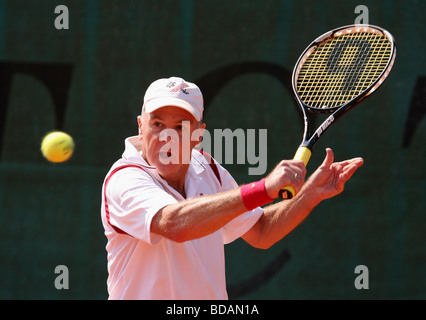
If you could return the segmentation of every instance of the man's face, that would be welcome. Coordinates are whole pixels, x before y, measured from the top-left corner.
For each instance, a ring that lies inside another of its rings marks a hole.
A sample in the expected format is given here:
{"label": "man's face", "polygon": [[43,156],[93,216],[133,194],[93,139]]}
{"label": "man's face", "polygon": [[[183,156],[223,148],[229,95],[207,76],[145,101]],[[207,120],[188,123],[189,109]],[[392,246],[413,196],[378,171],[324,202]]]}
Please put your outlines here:
{"label": "man's face", "polygon": [[[144,158],[148,164],[155,167],[161,176],[165,179],[177,179],[185,175],[188,167],[192,149],[200,142],[197,134],[192,135],[194,131],[204,129],[205,125],[195,119],[190,113],[183,109],[171,106],[165,106],[150,113],[146,113],[138,117],[139,131],[139,136],[142,142],[142,150]],[[192,136],[197,137],[197,140],[192,141]]]}

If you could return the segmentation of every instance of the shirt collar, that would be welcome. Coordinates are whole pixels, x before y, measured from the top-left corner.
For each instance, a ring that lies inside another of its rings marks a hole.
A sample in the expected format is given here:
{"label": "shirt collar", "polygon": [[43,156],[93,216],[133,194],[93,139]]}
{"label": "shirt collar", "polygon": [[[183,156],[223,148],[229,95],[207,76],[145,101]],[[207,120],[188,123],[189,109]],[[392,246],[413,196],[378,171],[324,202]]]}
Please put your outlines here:
{"label": "shirt collar", "polygon": [[138,136],[133,136],[126,139],[125,140],[125,149],[122,156],[124,159],[133,163],[139,164],[152,169],[155,169],[155,167],[149,165],[142,156],[142,143]]}

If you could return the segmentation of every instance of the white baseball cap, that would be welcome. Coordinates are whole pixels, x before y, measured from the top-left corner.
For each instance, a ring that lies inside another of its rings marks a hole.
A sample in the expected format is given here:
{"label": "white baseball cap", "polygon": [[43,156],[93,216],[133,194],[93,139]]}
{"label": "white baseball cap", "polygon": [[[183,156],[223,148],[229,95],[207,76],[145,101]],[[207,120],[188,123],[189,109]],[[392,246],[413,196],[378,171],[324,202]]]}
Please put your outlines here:
{"label": "white baseball cap", "polygon": [[181,78],[177,77],[171,77],[169,78],[165,78],[154,81],[148,88],[144,97],[143,111],[149,113],[166,106],[176,106],[190,112],[199,122],[202,118],[204,108],[203,105],[203,96],[198,86],[193,83],[188,82]]}

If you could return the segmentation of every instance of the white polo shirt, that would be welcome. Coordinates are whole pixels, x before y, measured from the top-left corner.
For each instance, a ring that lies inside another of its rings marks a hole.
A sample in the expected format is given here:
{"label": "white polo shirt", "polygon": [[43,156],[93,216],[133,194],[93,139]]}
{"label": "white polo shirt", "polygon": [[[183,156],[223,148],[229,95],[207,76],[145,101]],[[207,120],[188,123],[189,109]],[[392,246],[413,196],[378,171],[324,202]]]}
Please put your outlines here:
{"label": "white polo shirt", "polygon": [[[140,142],[136,136],[125,139],[125,150],[121,159],[116,162],[106,176],[102,190],[102,221],[107,239],[108,276],[107,285],[110,299],[227,299],[225,272],[224,245],[231,242],[245,234],[256,222],[263,213],[261,208],[249,211],[235,219],[219,230],[205,237],[181,243],[177,243],[159,235],[150,232],[150,225],[153,217],[161,208],[185,199],[166,183],[158,174],[154,167],[148,165],[140,154]],[[220,181],[204,155],[197,150],[193,150],[190,165],[185,178],[185,189],[187,198],[203,195],[213,194],[235,188],[237,184],[227,171],[215,161]]]}

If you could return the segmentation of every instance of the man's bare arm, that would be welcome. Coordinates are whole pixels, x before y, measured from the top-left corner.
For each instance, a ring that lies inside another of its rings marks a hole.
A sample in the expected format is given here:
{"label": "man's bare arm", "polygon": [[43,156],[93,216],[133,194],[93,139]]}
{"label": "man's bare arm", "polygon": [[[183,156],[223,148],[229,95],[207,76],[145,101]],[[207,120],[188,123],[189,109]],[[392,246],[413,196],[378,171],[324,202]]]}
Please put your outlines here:
{"label": "man's bare arm", "polygon": [[[158,211],[154,217],[151,224],[151,232],[161,235],[177,242],[182,242],[202,237],[212,233],[216,231],[238,216],[248,211],[241,197],[240,191],[241,187],[232,190],[212,195],[198,197],[185,200],[167,206]],[[305,167],[302,161],[288,160],[280,162],[270,175],[270,181],[267,192],[271,194],[271,198],[277,197],[280,187],[284,185],[291,185],[298,192],[303,184],[306,171]],[[298,172],[298,179],[293,178]]]}
{"label": "man's bare arm", "polygon": [[155,215],[151,224],[151,232],[159,234],[177,242],[182,242],[202,237],[212,233],[225,226],[228,222],[247,211],[241,199],[239,188],[233,190],[212,195],[198,197],[189,199],[164,207]]}

